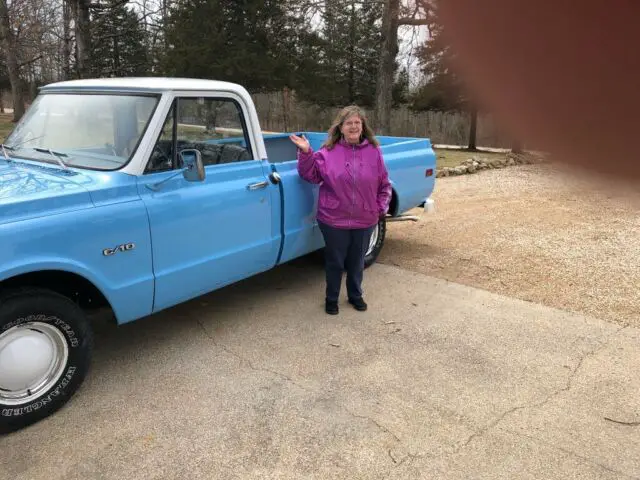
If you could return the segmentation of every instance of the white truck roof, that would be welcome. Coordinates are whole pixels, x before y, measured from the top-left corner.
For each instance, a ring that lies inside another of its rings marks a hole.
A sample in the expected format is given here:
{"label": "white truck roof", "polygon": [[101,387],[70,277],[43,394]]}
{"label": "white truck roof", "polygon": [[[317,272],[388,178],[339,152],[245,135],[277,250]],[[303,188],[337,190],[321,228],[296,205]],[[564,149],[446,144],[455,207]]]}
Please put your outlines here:
{"label": "white truck roof", "polygon": [[223,92],[243,99],[245,106],[248,132],[254,144],[256,158],[260,159],[267,158],[266,150],[261,132],[259,119],[252,99],[248,91],[241,85],[229,82],[203,79],[159,77],[121,77],[117,78],[95,78],[63,81],[49,84],[40,88],[41,93],[65,92],[80,93],[84,92],[91,93],[99,92],[153,94],[163,94],[168,98],[166,102],[160,100],[160,107],[152,119],[149,131],[145,134],[141,143],[134,156],[122,171],[126,173],[137,175],[142,173],[148,159],[148,155],[158,136],[170,105],[169,99],[173,96],[171,92],[193,92],[197,95],[204,94],[208,92]]}
{"label": "white truck roof", "polygon": [[121,78],[99,78],[71,80],[52,83],[42,87],[41,91],[56,90],[93,90],[98,89],[155,92],[162,92],[176,90],[208,91],[209,90],[233,92],[243,96],[247,93],[245,88],[238,84],[214,80],[186,78],[148,77],[125,77]]}

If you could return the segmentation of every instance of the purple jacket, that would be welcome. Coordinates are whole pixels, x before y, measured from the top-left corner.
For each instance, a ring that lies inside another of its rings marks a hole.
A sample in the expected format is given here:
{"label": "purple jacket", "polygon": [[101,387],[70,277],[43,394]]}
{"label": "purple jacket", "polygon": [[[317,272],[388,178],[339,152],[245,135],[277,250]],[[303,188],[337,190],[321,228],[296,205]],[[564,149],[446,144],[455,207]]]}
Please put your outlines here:
{"label": "purple jacket", "polygon": [[387,170],[383,160],[381,150],[370,143],[365,139],[360,145],[351,145],[342,140],[329,150],[325,147],[316,152],[311,149],[306,154],[298,149],[298,173],[306,181],[320,185],[317,215],[317,220],[321,222],[337,228],[366,228],[377,224],[380,217],[387,213],[392,193]]}

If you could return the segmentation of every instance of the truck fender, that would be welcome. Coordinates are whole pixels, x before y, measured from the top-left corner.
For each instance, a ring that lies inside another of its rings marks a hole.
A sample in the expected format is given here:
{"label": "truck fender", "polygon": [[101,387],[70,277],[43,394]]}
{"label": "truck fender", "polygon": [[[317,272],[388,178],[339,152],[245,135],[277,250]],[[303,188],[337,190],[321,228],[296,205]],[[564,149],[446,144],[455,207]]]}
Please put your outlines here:
{"label": "truck fender", "polygon": [[[36,259],[32,259],[28,262],[16,263],[0,268],[0,289],[6,285],[10,286],[13,281],[23,276],[36,275],[39,273],[45,273],[54,276],[57,272],[61,275],[70,274],[89,284],[102,296],[108,307],[113,309],[113,304],[109,289],[105,280],[80,263],[65,259],[64,260],[51,258],[40,258]],[[41,284],[40,287],[47,288],[57,292],[56,285],[52,285],[48,288],[46,284]],[[117,316],[115,309],[113,313]]]}

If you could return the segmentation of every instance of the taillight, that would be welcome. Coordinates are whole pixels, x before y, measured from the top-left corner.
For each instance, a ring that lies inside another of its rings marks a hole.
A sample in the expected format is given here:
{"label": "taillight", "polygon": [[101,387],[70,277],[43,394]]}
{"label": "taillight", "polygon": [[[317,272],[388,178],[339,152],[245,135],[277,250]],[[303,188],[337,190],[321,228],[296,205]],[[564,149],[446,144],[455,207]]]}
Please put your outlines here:
{"label": "taillight", "polygon": [[427,169],[424,176],[429,177],[433,175],[433,169]]}

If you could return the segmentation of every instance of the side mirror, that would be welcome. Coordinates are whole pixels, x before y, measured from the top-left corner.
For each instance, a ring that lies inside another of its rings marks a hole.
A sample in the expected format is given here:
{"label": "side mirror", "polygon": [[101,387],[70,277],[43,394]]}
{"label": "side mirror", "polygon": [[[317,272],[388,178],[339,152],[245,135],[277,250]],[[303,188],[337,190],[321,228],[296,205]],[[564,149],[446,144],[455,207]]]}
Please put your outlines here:
{"label": "side mirror", "polygon": [[186,149],[179,152],[179,157],[182,167],[182,168],[171,175],[156,183],[151,183],[146,185],[147,188],[155,192],[159,191],[163,184],[174,178],[182,172],[184,179],[190,182],[203,181],[205,177],[205,171],[200,151],[193,149]]}
{"label": "side mirror", "polygon": [[200,151],[193,149],[187,149],[179,152],[179,156],[183,167],[183,175],[186,180],[190,182],[203,181],[205,178],[205,171]]}

